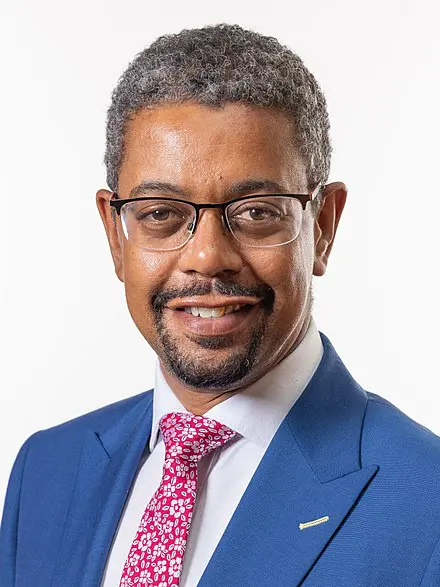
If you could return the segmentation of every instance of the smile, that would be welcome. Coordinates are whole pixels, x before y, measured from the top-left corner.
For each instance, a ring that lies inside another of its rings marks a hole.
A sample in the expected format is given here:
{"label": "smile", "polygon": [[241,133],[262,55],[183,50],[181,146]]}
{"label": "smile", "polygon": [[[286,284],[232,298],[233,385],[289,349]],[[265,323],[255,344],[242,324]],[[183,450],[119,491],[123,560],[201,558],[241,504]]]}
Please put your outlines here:
{"label": "smile", "polygon": [[256,315],[261,309],[261,304],[234,304],[236,305],[216,306],[212,307],[194,306],[189,306],[172,309],[164,309],[172,321],[172,325],[177,329],[192,335],[205,336],[217,336],[236,333],[246,330],[250,327],[255,319]]}
{"label": "smile", "polygon": [[219,318],[237,311],[244,307],[249,305],[243,304],[232,305],[215,307],[186,307],[182,309],[187,313],[191,314],[196,317],[207,318]]}

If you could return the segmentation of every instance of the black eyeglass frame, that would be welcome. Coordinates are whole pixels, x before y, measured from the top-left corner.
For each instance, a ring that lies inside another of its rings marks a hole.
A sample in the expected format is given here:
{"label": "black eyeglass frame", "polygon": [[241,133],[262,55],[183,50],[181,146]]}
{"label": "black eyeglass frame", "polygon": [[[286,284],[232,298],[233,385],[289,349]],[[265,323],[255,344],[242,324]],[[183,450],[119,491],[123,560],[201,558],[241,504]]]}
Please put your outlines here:
{"label": "black eyeglass frame", "polygon": [[[188,239],[176,249],[181,248],[188,242],[195,232],[198,224],[201,209],[220,209],[222,212],[222,221],[225,228],[238,240],[230,226],[226,214],[226,209],[231,205],[240,201],[255,200],[268,197],[285,197],[297,199],[301,204],[303,210],[306,209],[307,202],[312,201],[318,197],[318,195],[324,187],[321,180],[309,194],[291,194],[285,193],[248,195],[233,199],[223,203],[214,204],[208,203],[202,204],[198,204],[182,199],[166,197],[159,197],[143,196],[135,198],[124,199],[120,199],[117,192],[113,192],[112,197],[109,201],[109,205],[115,209],[116,213],[120,216],[122,206],[127,203],[138,201],[154,201],[158,200],[182,203],[191,206],[195,211],[195,216]],[[270,247],[279,246],[294,241],[289,241],[286,243],[282,243],[275,245],[261,245],[264,247]],[[251,245],[237,241],[246,246],[259,247],[259,245]],[[165,251],[175,249],[162,249]]]}

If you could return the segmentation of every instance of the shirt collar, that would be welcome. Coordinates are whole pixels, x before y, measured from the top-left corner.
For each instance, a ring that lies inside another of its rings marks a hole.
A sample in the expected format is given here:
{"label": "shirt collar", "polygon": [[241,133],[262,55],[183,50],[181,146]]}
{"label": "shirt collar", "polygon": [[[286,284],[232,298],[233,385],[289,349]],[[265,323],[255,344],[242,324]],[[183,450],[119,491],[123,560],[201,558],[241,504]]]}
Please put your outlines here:
{"label": "shirt collar", "polygon": [[[313,317],[305,336],[295,350],[260,379],[209,410],[205,415],[228,426],[242,436],[266,449],[282,421],[306,387],[313,375],[322,357],[323,345]],[[153,420],[149,448],[153,450],[160,437],[159,422],[164,414],[175,411],[188,413],[166,382],[158,360],[157,359],[155,386],[153,398]]]}

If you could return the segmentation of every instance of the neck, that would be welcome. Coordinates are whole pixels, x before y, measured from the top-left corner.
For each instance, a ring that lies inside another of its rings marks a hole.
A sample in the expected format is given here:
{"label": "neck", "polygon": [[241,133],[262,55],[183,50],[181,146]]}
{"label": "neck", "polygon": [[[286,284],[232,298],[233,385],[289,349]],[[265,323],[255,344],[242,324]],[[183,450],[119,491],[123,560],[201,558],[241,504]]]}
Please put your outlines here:
{"label": "neck", "polygon": [[309,316],[302,325],[296,338],[294,343],[288,347],[286,352],[281,351],[275,358],[274,362],[269,362],[265,369],[261,369],[256,373],[249,374],[249,378],[240,382],[240,386],[234,389],[226,390],[195,389],[186,386],[166,369],[165,365],[160,361],[161,368],[167,383],[176,396],[185,408],[194,415],[203,415],[216,405],[226,400],[262,377],[272,369],[282,360],[292,353],[302,341],[309,327],[311,316]]}

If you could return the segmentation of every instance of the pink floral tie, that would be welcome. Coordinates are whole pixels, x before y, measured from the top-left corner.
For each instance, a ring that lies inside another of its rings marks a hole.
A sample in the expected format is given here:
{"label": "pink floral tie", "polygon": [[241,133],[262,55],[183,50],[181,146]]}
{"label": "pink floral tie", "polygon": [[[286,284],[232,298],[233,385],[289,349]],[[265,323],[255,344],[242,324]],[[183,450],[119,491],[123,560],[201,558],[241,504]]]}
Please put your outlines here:
{"label": "pink floral tie", "polygon": [[236,432],[212,419],[187,413],[169,413],[161,418],[160,427],[165,442],[165,461],[161,483],[145,510],[125,563],[119,587],[128,587],[146,585],[150,587],[174,587],[179,585],[184,555],[196,497],[199,461],[215,449],[224,445],[235,436]]}

